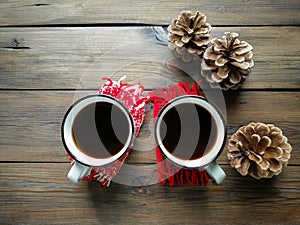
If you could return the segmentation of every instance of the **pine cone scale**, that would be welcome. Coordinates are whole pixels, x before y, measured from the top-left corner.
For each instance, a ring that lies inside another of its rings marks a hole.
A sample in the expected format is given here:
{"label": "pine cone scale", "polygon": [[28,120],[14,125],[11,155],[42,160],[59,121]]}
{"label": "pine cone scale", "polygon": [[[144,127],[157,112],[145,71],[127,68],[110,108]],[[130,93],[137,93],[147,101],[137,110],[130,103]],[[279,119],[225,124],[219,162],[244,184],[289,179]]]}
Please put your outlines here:
{"label": "pine cone scale", "polygon": [[257,152],[261,153],[259,154],[264,154],[266,150],[271,144],[271,139],[269,137],[265,136],[262,135],[266,135],[264,134],[257,134],[263,137],[261,139],[257,147]]}
{"label": "pine cone scale", "polygon": [[266,177],[271,173],[267,170],[265,170],[260,167],[261,166],[256,166],[257,168],[257,177]]}
{"label": "pine cone scale", "polygon": [[208,44],[209,44],[210,41],[209,38],[203,37],[205,38],[200,38],[202,39],[194,37],[191,41],[195,44],[202,49],[206,49],[201,47],[204,46]]}
{"label": "pine cone scale", "polygon": [[240,63],[241,63],[246,60],[244,56],[238,55],[234,53],[230,56],[229,55],[229,59],[235,61],[239,62]]}
{"label": "pine cone scale", "polygon": [[203,60],[201,63],[201,67],[203,70],[204,71],[208,71],[212,70],[212,71],[218,68],[213,64],[215,63],[210,63],[212,62],[208,60],[206,61]]}
{"label": "pine cone scale", "polygon": [[252,161],[253,161],[258,164],[262,162],[263,158],[262,160],[262,157],[252,151],[249,151],[249,153],[248,158]]}
{"label": "pine cone scale", "polygon": [[232,61],[229,63],[233,66],[237,67],[238,68],[245,69],[249,68],[250,64],[249,63],[245,61],[243,62]]}
{"label": "pine cone scale", "polygon": [[280,146],[282,149],[287,149],[285,150],[291,151],[292,149],[291,145],[289,143],[288,144],[286,140],[285,142],[281,143]]}
{"label": "pine cone scale", "polygon": [[270,147],[276,147],[280,145],[283,140],[282,133],[280,132],[274,132],[270,137],[272,141],[272,145],[271,143]]}
{"label": "pine cone scale", "polygon": [[257,149],[258,145],[258,143],[259,143],[261,139],[260,135],[256,134],[254,134],[250,136],[251,141],[250,145],[253,146],[251,147]]}
{"label": "pine cone scale", "polygon": [[192,38],[192,36],[188,35],[184,35],[181,39],[181,41],[185,44],[189,42]]}
{"label": "pine cone scale", "polygon": [[241,130],[240,129],[237,133],[236,132],[237,140],[245,145],[245,143],[247,148],[249,147],[248,144],[251,143],[251,136],[247,135],[247,133],[245,133]]}
{"label": "pine cone scale", "polygon": [[189,29],[189,21],[185,21],[179,20],[177,21],[175,22],[177,23],[175,23],[177,27],[183,30],[184,31],[190,30]]}
{"label": "pine cone scale", "polygon": [[278,160],[273,159],[269,159],[269,163],[270,163],[269,169],[273,172],[277,172],[281,170],[282,168],[282,164],[277,161]]}
{"label": "pine cone scale", "polygon": [[236,49],[234,49],[234,53],[238,55],[242,55],[246,53],[248,53],[248,52],[253,50],[253,47],[249,45],[244,46],[246,47],[240,47]]}
{"label": "pine cone scale", "polygon": [[222,56],[224,55],[219,55],[216,61],[215,62],[216,66],[220,66],[221,67],[225,66],[225,64],[230,60],[225,58],[225,57]]}
{"label": "pine cone scale", "polygon": [[172,33],[167,33],[169,34],[168,35],[172,34],[180,36],[179,37],[185,34],[184,30],[180,29],[176,27],[172,27],[170,24],[167,29],[169,32],[170,32],[171,29],[172,31]]}
{"label": "pine cone scale", "polygon": [[[249,52],[244,55],[245,60],[249,61],[250,60],[254,61],[252,60],[253,54],[253,52]],[[252,67],[254,64],[253,62],[253,64]]]}
{"label": "pine cone scale", "polygon": [[240,83],[240,82],[242,78],[242,76],[240,76],[238,71],[234,73],[232,73],[229,77],[230,81],[232,84],[236,84]]}
{"label": "pine cone scale", "polygon": [[217,72],[214,72],[212,75],[213,80],[219,82],[220,82],[224,79],[218,75]]}
{"label": "pine cone scale", "polygon": [[210,36],[209,34],[211,30],[212,29],[210,25],[206,25],[208,26],[204,26],[195,30],[194,29],[194,34],[197,35],[206,35]]}
{"label": "pine cone scale", "polygon": [[201,26],[205,25],[206,21],[206,17],[205,15],[198,12],[197,11],[193,21],[193,27],[203,27]]}
{"label": "pine cone scale", "polygon": [[284,151],[283,155],[282,156],[281,160],[284,164],[285,167],[290,158],[290,152]]}
{"label": "pine cone scale", "polygon": [[236,39],[231,47],[232,50],[235,50],[239,48],[247,47],[248,45],[248,43],[244,41],[240,41],[239,39]]}
{"label": "pine cone scale", "polygon": [[247,175],[249,169],[251,164],[250,162],[251,161],[246,158],[244,158],[244,160],[240,167],[239,166],[239,171],[242,175],[246,176],[244,175]]}
{"label": "pine cone scale", "polygon": [[264,158],[268,159],[273,158],[281,158],[283,155],[283,150],[279,147],[274,148],[272,147],[268,147],[264,152]]}
{"label": "pine cone scale", "polygon": [[226,53],[227,51],[226,52],[227,49],[223,46],[214,46],[213,49],[214,51],[222,53]]}
{"label": "pine cone scale", "polygon": [[211,43],[215,46],[223,46],[223,44],[222,40],[215,38],[214,37],[211,41]]}
{"label": "pine cone scale", "polygon": [[217,74],[218,76],[219,77],[223,79],[227,77],[228,77],[229,71],[230,73],[230,68],[228,67],[222,67],[220,70],[219,69]]}
{"label": "pine cone scale", "polygon": [[249,62],[249,68],[252,68],[254,66],[254,62],[251,58],[251,60],[247,62]]}
{"label": "pine cone scale", "polygon": [[220,58],[220,54],[216,53],[213,49],[213,47],[208,47],[203,56],[208,60],[205,61],[210,60],[211,60],[213,61],[209,61],[212,63],[210,64],[214,64],[214,62],[212,62],[218,59],[219,56]]}
{"label": "pine cone scale", "polygon": [[176,46],[179,47],[183,47],[184,45],[184,43],[179,39],[175,41]]}
{"label": "pine cone scale", "polygon": [[[168,34],[168,39],[174,41],[178,40],[179,36],[176,34]],[[169,43],[169,45],[172,44],[174,43]]]}
{"label": "pine cone scale", "polygon": [[270,164],[267,160],[263,159],[258,165],[262,170],[267,170],[269,168]]}

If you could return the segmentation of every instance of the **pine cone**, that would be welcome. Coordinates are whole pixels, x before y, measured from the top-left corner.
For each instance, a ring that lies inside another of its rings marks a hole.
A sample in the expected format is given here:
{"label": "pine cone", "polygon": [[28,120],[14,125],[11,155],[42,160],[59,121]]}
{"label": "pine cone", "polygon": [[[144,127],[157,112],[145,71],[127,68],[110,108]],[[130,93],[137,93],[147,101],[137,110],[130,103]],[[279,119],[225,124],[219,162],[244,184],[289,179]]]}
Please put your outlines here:
{"label": "pine cone", "polygon": [[210,33],[212,28],[210,24],[206,22],[206,16],[198,11],[194,13],[190,11],[182,11],[177,19],[173,19],[171,23],[168,27],[168,34],[169,48],[173,50],[176,57],[182,58],[183,61],[187,62],[193,59],[198,56],[202,55],[207,47],[210,41]]}
{"label": "pine cone", "polygon": [[239,128],[237,132],[231,136],[230,140],[229,140],[227,156],[232,167],[236,168],[239,173],[244,176],[248,174],[257,179],[264,178],[270,178],[274,175],[278,175],[287,164],[290,157],[290,153],[292,149],[291,145],[287,141],[289,140],[282,134],[282,130],[271,124],[256,123],[252,122],[246,126]]}
{"label": "pine cone", "polygon": [[[238,38],[239,34],[235,33],[225,32],[224,36],[220,39],[213,38],[211,42],[212,46],[208,47],[205,52],[203,56],[202,69],[203,70],[202,75],[206,76],[209,81],[213,81],[219,83],[219,86],[224,90],[232,89],[234,90],[240,87],[250,72],[251,67],[253,67],[254,63],[252,59],[253,55],[253,47],[248,43],[244,41],[240,41]],[[209,77],[207,71],[210,71]]]}

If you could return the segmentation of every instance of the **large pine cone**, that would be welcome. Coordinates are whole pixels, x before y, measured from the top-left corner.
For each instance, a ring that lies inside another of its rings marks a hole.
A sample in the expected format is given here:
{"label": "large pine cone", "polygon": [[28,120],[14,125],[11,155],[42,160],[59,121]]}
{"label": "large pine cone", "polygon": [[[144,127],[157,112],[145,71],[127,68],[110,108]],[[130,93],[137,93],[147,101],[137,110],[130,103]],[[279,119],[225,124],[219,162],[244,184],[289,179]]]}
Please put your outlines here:
{"label": "large pine cone", "polygon": [[250,72],[251,67],[253,67],[254,63],[252,59],[253,55],[253,47],[248,43],[244,41],[240,41],[238,38],[239,34],[235,33],[225,32],[224,36],[220,39],[213,38],[211,42],[212,46],[208,47],[205,52],[203,56],[204,59],[202,63],[202,74],[207,77],[207,81],[218,83],[221,89],[225,90],[232,89],[236,89],[240,87]]}
{"label": "large pine cone", "polygon": [[227,156],[232,167],[236,168],[239,173],[244,176],[248,174],[257,179],[264,178],[270,178],[274,175],[278,175],[287,164],[290,157],[290,153],[292,149],[291,145],[287,142],[288,140],[282,133],[281,129],[271,124],[255,123],[252,122],[246,126],[239,128],[237,132],[231,136],[230,140],[229,140]]}
{"label": "large pine cone", "polygon": [[210,41],[210,33],[212,28],[210,24],[206,22],[206,16],[199,12],[194,13],[190,11],[182,11],[177,19],[173,19],[171,23],[168,27],[168,37],[169,45],[168,43],[169,48],[174,50],[175,56],[183,59],[183,61],[187,62],[191,60],[197,56],[201,56],[204,52],[208,45]]}

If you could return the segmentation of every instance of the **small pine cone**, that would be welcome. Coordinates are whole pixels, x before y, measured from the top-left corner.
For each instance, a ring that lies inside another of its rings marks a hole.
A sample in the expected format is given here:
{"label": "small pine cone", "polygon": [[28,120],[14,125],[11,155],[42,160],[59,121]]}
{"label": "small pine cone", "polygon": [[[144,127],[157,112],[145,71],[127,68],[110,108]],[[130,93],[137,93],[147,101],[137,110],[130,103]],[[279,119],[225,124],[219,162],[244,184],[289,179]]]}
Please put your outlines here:
{"label": "small pine cone", "polygon": [[208,81],[210,80],[219,84],[220,88],[224,90],[232,89],[233,90],[238,89],[242,84],[250,73],[254,63],[252,58],[253,56],[253,47],[248,43],[244,41],[240,41],[238,38],[239,34],[235,33],[225,32],[221,40],[215,38],[211,40],[212,46],[208,47],[205,52],[203,56],[204,59],[202,63],[202,75],[207,77]]}
{"label": "small pine cone", "polygon": [[168,27],[168,37],[169,45],[168,43],[169,48],[173,50],[176,57],[181,58],[183,61],[188,62],[197,57],[202,55],[207,47],[210,41],[210,33],[212,28],[210,24],[206,22],[206,16],[199,12],[194,13],[190,11],[182,11],[177,19],[173,19],[171,23]]}
{"label": "small pine cone", "polygon": [[278,175],[287,164],[289,159],[292,148],[288,141],[287,137],[282,134],[282,130],[272,124],[264,124],[259,122],[257,123],[252,122],[246,126],[239,128],[237,132],[231,136],[228,146],[227,156],[232,167],[236,168],[239,173],[244,176],[248,174],[257,179],[264,178],[270,178],[274,175]]}

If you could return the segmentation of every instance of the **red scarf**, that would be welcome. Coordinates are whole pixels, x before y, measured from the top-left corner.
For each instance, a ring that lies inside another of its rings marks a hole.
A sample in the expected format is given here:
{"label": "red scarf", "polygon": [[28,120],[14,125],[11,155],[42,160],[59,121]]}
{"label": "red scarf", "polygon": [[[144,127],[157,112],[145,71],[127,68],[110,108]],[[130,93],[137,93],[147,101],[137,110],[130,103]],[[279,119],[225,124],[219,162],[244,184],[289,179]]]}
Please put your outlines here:
{"label": "red scarf", "polygon": [[[137,136],[144,119],[145,113],[145,104],[147,97],[143,95],[144,87],[139,84],[134,85],[121,83],[124,78],[126,77],[122,77],[118,82],[114,81],[108,78],[103,79],[108,81],[102,86],[98,89],[98,94],[103,94],[111,96],[115,98],[123,104],[127,108],[133,119],[135,130],[135,135]],[[109,165],[100,167],[92,167],[89,174],[82,179],[90,181],[95,180],[99,182],[105,188],[109,186],[112,179],[117,175],[125,160],[129,154],[130,150],[129,147],[122,157],[117,161]],[[72,160],[73,165],[74,161],[70,156],[70,160]]]}
{"label": "red scarf", "polygon": [[[158,183],[167,185],[172,186],[182,186],[186,184],[191,185],[206,185],[209,181],[208,175],[205,170],[201,171],[197,169],[190,169],[182,168],[178,166],[173,164],[167,159],[163,156],[158,146],[156,146],[156,153],[158,168]],[[191,88],[190,88],[187,83],[182,82],[175,85],[165,88],[158,89],[154,91],[149,93],[150,97],[149,96],[148,102],[154,102],[154,109],[153,116],[155,121],[159,112],[164,105],[171,100],[179,96],[190,95],[198,95],[203,97],[203,94],[201,92],[200,85],[194,82]]]}
{"label": "red scarf", "polygon": [[[152,92],[150,92],[148,97],[144,96],[143,93],[144,89],[142,85],[138,84],[134,85],[121,83],[124,78],[122,78],[117,82],[107,78],[104,79],[108,81],[98,89],[98,94],[102,94],[109,95],[119,100],[129,111],[133,119],[135,128],[135,135],[138,135],[140,128],[143,123],[145,114],[145,102],[153,102],[154,106],[154,120],[157,116],[162,107],[169,101],[179,96],[188,95],[200,95],[202,96],[199,84],[194,83],[191,88],[184,82],[162,89],[158,89]],[[158,166],[158,183],[173,186],[177,185],[182,186],[186,184],[193,185],[206,185],[209,181],[208,174],[204,171],[200,171],[197,169],[187,169],[176,166],[166,159],[164,158],[157,145],[156,150],[156,154]],[[82,179],[90,181],[94,180],[99,182],[105,188],[109,186],[111,181],[118,173],[130,152],[129,148],[124,155],[117,161],[109,165],[100,167],[92,167],[89,174]],[[73,164],[74,160],[68,155]]]}

